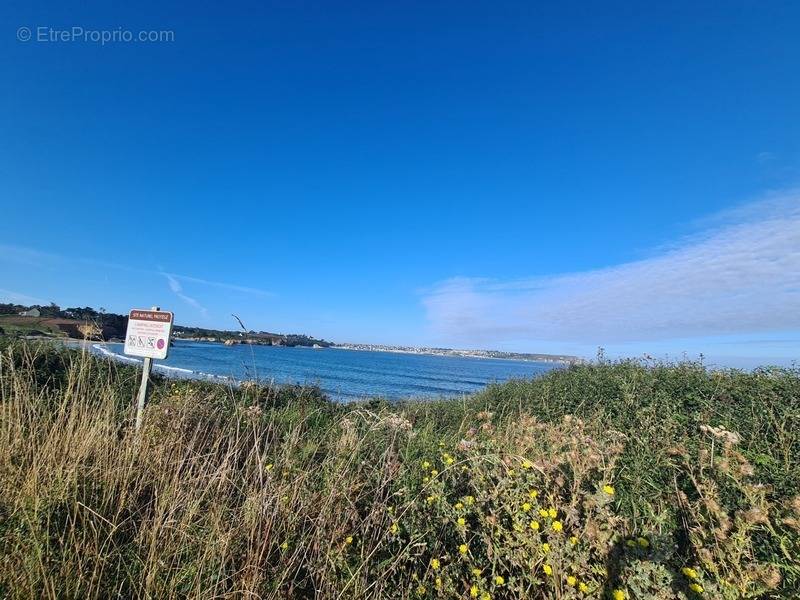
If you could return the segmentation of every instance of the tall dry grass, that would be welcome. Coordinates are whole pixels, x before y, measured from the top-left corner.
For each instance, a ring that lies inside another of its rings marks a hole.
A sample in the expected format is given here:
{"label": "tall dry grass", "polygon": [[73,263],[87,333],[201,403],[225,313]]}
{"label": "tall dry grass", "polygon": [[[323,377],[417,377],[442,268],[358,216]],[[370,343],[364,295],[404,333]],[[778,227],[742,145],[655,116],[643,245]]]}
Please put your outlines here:
{"label": "tall dry grass", "polygon": [[[140,436],[130,428],[137,372],[78,353],[16,343],[2,351],[0,378],[0,595],[11,598],[434,598],[686,598],[795,597],[798,568],[800,493],[777,495],[759,479],[760,466],[752,464],[741,436],[721,426],[675,437],[656,468],[669,468],[670,483],[658,491],[659,502],[630,506],[624,500],[629,481],[662,481],[664,475],[631,478],[629,447],[638,432],[611,427],[600,419],[538,413],[530,402],[551,404],[550,394],[571,378],[592,378],[588,370],[552,374],[536,395],[517,386],[518,407],[499,399],[518,383],[461,402],[335,406],[311,389],[246,386],[236,389],[193,382],[158,381]],[[787,470],[780,482],[790,489],[797,458],[792,441],[787,447]],[[599,367],[593,376],[596,383],[611,375]],[[797,400],[788,394],[783,400],[793,411]]]}

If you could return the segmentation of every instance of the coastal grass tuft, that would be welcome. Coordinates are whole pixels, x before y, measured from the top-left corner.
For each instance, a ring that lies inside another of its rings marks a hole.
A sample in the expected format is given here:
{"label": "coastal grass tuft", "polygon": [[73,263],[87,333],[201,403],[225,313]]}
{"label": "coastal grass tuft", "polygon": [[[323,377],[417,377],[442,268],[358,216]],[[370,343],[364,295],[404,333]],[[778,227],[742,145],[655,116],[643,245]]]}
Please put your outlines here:
{"label": "coastal grass tuft", "polygon": [[430,401],[331,403],[318,388],[245,384],[237,387],[157,377],[140,435],[131,428],[139,370],[73,350],[18,341],[0,344],[0,598],[480,598],[603,599],[795,598],[800,587],[800,374],[797,369],[710,371],[695,363],[653,364],[631,361],[575,365],[532,380],[501,383],[469,397]]}

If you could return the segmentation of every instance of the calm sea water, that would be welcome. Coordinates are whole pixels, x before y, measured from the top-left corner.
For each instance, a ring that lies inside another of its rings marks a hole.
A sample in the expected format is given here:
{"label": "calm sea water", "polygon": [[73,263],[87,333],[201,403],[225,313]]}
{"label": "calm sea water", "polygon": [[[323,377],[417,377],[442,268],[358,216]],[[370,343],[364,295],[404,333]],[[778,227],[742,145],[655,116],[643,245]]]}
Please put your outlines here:
{"label": "calm sea water", "polygon": [[[235,380],[256,379],[281,383],[317,384],[333,399],[344,401],[368,397],[400,398],[456,396],[476,391],[491,383],[517,378],[531,378],[557,366],[549,363],[347,350],[330,348],[322,349],[257,346],[225,346],[221,344],[177,341],[165,361],[155,361],[156,368],[167,374],[180,377],[227,377]],[[132,362],[140,361],[122,356],[123,344],[95,345],[95,351]]]}

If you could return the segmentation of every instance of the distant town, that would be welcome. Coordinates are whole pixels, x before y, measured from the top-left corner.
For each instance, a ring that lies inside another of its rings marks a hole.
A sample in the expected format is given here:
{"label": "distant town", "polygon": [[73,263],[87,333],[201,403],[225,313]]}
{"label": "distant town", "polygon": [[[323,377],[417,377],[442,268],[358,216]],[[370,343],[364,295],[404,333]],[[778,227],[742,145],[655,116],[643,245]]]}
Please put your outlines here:
{"label": "distant town", "polygon": [[[249,330],[219,330],[188,326],[175,325],[172,334],[174,340],[220,343],[230,346],[243,344],[294,347],[335,348],[350,350],[430,355],[502,359],[557,363],[578,363],[583,361],[577,356],[531,353],[521,353],[490,350],[468,350],[445,348],[381,345],[377,344],[336,343],[302,334],[283,334]],[[0,303],[0,335],[14,336],[80,339],[114,342],[123,341],[127,324],[127,315],[110,313],[101,308],[96,310],[90,307],[75,307],[63,309],[55,304],[30,306]]]}
{"label": "distant town", "polygon": [[342,343],[344,344],[334,344],[333,347],[342,349],[366,351],[418,354],[448,356],[518,360],[542,362],[571,363],[579,363],[584,360],[576,356],[529,353],[521,353],[490,350],[463,350],[447,348],[402,346]]}

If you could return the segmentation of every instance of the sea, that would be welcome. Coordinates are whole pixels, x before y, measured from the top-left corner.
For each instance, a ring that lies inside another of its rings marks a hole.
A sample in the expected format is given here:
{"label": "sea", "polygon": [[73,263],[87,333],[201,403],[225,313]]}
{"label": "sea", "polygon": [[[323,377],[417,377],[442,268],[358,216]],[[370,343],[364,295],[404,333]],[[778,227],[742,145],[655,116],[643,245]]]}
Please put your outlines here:
{"label": "sea", "polygon": [[[496,359],[340,349],[335,348],[281,347],[250,345],[225,346],[219,343],[183,341],[175,341],[166,360],[153,362],[155,371],[172,377],[214,380],[235,383],[247,380],[285,384],[299,384],[318,385],[331,399],[343,402],[376,397],[390,399],[456,397],[478,391],[491,383],[523,378],[532,378],[560,366],[556,363]],[[139,359],[123,355],[123,344],[93,344],[92,352],[130,363],[142,363]]]}

